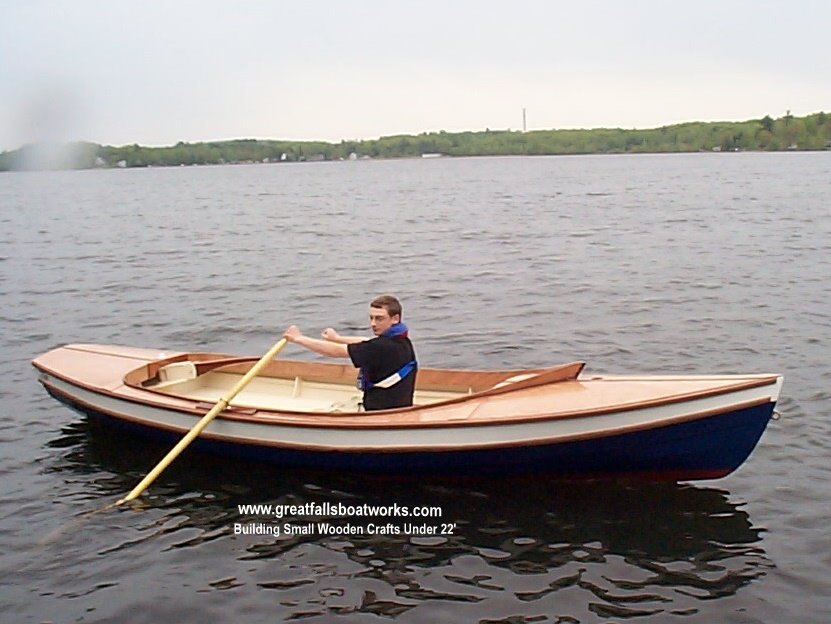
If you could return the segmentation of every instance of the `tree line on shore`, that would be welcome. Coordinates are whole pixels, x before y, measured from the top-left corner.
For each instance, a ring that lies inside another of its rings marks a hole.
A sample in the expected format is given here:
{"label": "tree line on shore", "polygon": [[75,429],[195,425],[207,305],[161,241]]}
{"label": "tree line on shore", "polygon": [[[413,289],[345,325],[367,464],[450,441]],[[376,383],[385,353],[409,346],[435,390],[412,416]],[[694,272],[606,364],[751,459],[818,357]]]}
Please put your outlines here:
{"label": "tree line on shore", "polygon": [[27,145],[17,150],[0,153],[0,171],[23,169],[77,169],[119,167],[133,167],[346,160],[370,158],[403,158],[430,155],[463,156],[606,154],[717,151],[770,151],[831,149],[831,116],[823,112],[795,118],[789,112],[776,120],[767,115],[761,119],[738,122],[690,122],[650,129],[562,129],[530,131],[492,130],[473,132],[431,132],[418,135],[401,135],[336,143],[304,141],[242,139],[216,142],[181,143],[167,147],[147,147],[136,145],[116,147],[87,143]]}

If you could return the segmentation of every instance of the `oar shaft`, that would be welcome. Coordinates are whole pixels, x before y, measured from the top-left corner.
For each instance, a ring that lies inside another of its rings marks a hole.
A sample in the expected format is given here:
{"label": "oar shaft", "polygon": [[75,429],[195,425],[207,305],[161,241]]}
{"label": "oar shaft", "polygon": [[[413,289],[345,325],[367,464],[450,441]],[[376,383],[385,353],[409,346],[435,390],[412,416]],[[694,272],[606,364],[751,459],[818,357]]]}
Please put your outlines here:
{"label": "oar shaft", "polygon": [[233,399],[287,344],[287,340],[283,338],[274,345],[237,383],[225,396],[221,398],[213,408],[199,420],[197,424],[187,433],[126,497],[116,502],[116,506],[131,500],[139,496],[179,455],[207,426],[218,414],[225,410]]}

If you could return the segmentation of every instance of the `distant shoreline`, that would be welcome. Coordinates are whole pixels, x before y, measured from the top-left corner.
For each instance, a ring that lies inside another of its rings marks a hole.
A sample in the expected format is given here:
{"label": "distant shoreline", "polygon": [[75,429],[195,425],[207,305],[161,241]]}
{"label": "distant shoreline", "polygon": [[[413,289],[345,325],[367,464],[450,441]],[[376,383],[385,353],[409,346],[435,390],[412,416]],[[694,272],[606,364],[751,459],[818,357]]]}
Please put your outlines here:
{"label": "distant shoreline", "polygon": [[537,130],[533,131],[491,130],[450,133],[442,131],[410,135],[385,136],[378,139],[338,142],[242,139],[212,142],[182,143],[165,147],[146,147],[135,145],[116,147],[83,142],[27,145],[13,151],[0,153],[0,171],[154,167],[201,165],[336,161],[343,160],[488,156],[518,156],[766,151],[814,151],[831,149],[831,114],[821,112],[801,117],[788,115],[775,119],[769,117],[739,122],[690,122],[650,129]]}

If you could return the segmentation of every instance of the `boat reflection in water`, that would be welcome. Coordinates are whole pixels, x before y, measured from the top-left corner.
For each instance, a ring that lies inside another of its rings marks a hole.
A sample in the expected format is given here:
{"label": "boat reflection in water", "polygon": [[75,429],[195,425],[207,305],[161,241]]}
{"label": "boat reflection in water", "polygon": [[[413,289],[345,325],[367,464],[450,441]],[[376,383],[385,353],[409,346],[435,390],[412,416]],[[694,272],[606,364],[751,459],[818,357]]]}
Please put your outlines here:
{"label": "boat reflection in water", "polygon": [[[468,479],[451,481],[433,478],[388,479],[280,469],[269,464],[237,462],[189,451],[161,478],[151,494],[152,509],[135,515],[140,542],[131,533],[117,549],[150,548],[157,539],[155,558],[162,567],[171,552],[186,549],[193,561],[205,561],[205,570],[195,565],[189,582],[217,590],[249,585],[250,608],[284,620],[309,614],[335,618],[340,615],[367,613],[416,621],[437,609],[457,621],[533,621],[542,614],[555,614],[567,621],[654,615],[718,613],[717,599],[731,596],[773,567],[760,545],[760,531],[726,492],[714,487],[641,482]],[[119,430],[84,420],[73,424],[51,446],[64,450],[51,469],[80,476],[94,495],[106,499],[124,494],[167,449],[166,445],[117,437]],[[276,516],[251,508],[241,514],[241,504],[321,505],[438,507],[441,517],[409,518],[385,516],[336,518],[303,514]],[[428,536],[367,530],[370,524],[403,526],[407,524],[436,526],[438,533]],[[351,534],[333,535],[319,532],[285,534],[282,525],[316,526],[320,523],[351,527]],[[255,534],[259,525],[279,526],[279,534]]]}

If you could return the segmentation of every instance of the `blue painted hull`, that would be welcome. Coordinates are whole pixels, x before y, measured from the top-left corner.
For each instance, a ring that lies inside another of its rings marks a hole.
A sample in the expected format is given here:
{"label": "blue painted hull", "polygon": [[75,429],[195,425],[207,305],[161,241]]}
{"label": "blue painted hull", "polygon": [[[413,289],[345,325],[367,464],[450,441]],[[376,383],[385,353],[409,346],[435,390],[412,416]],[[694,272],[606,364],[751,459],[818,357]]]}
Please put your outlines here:
{"label": "blue painted hull", "polygon": [[[542,474],[573,478],[630,477],[672,481],[717,478],[727,475],[743,463],[755,447],[772,415],[775,404],[771,402],[752,407],[709,416],[686,422],[632,432],[563,443],[514,446],[492,449],[424,452],[314,452],[251,444],[233,444],[198,438],[192,445],[198,450],[239,458],[275,462],[285,466],[405,475],[424,473],[465,476],[514,476],[528,474]],[[86,414],[123,427],[142,435],[170,442],[178,440],[180,436],[163,430],[135,425],[88,409],[57,393],[50,392],[57,399]]]}

